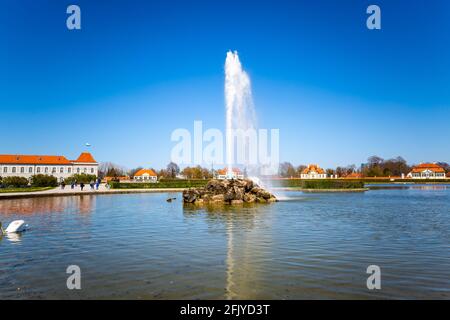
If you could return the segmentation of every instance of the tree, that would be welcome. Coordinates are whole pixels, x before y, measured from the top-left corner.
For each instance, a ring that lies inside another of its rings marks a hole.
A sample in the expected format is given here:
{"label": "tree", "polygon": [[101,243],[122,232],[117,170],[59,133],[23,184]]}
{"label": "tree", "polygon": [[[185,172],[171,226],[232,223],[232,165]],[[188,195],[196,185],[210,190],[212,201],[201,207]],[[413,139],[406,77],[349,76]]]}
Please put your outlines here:
{"label": "tree", "polygon": [[447,173],[450,172],[450,165],[446,162],[437,162],[437,164],[443,168]]}
{"label": "tree", "polygon": [[330,168],[325,170],[327,171],[326,172],[327,176],[331,176],[335,175],[335,170]]}
{"label": "tree", "polygon": [[299,165],[296,170],[296,174],[299,178],[300,177],[304,169],[308,168],[307,167],[306,165]]}
{"label": "tree", "polygon": [[347,172],[345,168],[343,167],[338,166],[335,171],[335,172],[338,177],[342,177],[346,175],[346,171]]}
{"label": "tree", "polygon": [[133,177],[139,170],[143,169],[143,167],[139,167],[129,170],[128,174],[130,176],[128,177]]}
{"label": "tree", "polygon": [[279,175],[282,177],[292,177],[296,175],[296,171],[292,164],[288,162],[284,162],[280,164],[279,169]]}
{"label": "tree", "polygon": [[371,166],[378,166],[384,162],[384,159],[380,157],[376,156],[372,156],[368,158],[368,165]]}
{"label": "tree", "polygon": [[176,163],[172,162],[170,162],[167,166],[167,168],[166,169],[169,176],[169,177],[174,178],[180,173],[180,169],[178,165]]}
{"label": "tree", "polygon": [[98,177],[102,178],[106,176],[111,177],[116,177],[123,176],[125,172],[124,168],[118,165],[111,162],[104,162],[99,164]]}

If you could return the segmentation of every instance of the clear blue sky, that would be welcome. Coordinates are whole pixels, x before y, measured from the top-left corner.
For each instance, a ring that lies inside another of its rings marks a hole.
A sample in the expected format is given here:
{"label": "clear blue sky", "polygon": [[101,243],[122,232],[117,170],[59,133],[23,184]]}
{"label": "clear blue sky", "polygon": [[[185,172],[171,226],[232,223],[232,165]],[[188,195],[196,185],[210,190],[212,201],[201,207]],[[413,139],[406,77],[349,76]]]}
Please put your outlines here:
{"label": "clear blue sky", "polygon": [[[203,120],[204,127],[224,129],[223,66],[227,50],[237,50],[252,80],[254,98],[260,127],[280,129],[281,160],[297,164],[318,163],[325,167],[361,163],[374,154],[387,158],[401,155],[411,163],[426,161],[450,161],[450,1],[379,1],[187,1],[75,0],[71,1],[35,0],[3,0],[0,9],[0,116],[1,122],[0,153],[62,154],[74,159],[89,141],[97,161],[110,161],[129,167],[140,166],[160,168],[169,163],[171,147],[170,134],[176,128],[193,129],[193,120]],[[69,4],[79,4],[82,12],[82,31],[69,31],[66,27],[66,9]],[[370,31],[365,27],[368,4],[379,4],[382,12],[382,30]]]}

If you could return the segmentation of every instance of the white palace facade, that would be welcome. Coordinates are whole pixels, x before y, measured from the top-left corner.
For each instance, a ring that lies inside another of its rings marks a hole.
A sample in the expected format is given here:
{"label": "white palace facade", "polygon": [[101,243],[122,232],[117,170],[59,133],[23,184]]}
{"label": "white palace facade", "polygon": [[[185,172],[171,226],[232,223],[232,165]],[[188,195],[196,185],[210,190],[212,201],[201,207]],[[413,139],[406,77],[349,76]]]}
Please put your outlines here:
{"label": "white palace facade", "polygon": [[56,177],[60,181],[74,174],[81,174],[98,175],[98,164],[91,154],[86,152],[81,154],[76,160],[69,160],[63,156],[41,155],[0,155],[0,177],[6,177],[15,176],[24,177],[28,179],[37,174],[51,175]]}

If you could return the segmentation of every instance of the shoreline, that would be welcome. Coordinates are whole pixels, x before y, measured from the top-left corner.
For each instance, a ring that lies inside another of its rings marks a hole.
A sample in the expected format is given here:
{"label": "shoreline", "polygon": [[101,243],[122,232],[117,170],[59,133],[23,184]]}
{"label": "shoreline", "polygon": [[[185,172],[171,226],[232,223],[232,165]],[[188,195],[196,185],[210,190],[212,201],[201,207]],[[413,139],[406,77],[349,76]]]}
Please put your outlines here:
{"label": "shoreline", "polygon": [[125,194],[153,193],[176,192],[181,192],[186,188],[153,188],[151,189],[121,189],[101,190],[71,191],[64,191],[59,188],[56,192],[54,189],[49,191],[24,192],[16,193],[6,193],[0,194],[0,200],[26,198],[51,197],[72,196],[95,195]]}
{"label": "shoreline", "polygon": [[330,193],[351,192],[365,192],[370,190],[370,188],[357,188],[349,189],[351,188],[344,189],[346,188],[338,189],[307,189],[292,187],[286,187],[284,188],[273,188],[274,190],[287,191],[298,191],[308,193]]}
{"label": "shoreline", "polygon": [[[102,195],[125,194],[155,193],[179,193],[188,188],[147,188],[143,189],[121,189],[99,190],[87,190],[83,191],[79,190],[75,191],[69,190],[54,189],[42,191],[9,193],[0,193],[0,200],[29,198],[48,197],[77,196],[90,195]],[[321,193],[356,192],[362,192],[369,191],[369,188],[349,189],[312,189],[290,188],[274,188],[274,190],[291,191],[296,191],[308,193]]]}

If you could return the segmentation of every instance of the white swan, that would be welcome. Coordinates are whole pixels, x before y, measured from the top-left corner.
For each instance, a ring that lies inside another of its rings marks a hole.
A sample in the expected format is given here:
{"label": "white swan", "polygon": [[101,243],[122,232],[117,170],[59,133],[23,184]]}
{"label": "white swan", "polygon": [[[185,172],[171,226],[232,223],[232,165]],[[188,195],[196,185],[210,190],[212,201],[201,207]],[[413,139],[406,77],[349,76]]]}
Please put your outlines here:
{"label": "white swan", "polygon": [[27,223],[26,225],[24,220],[14,220],[16,221],[12,221],[5,230],[3,229],[1,221],[0,224],[0,230],[2,234],[17,233],[19,233],[24,231],[29,228]]}

